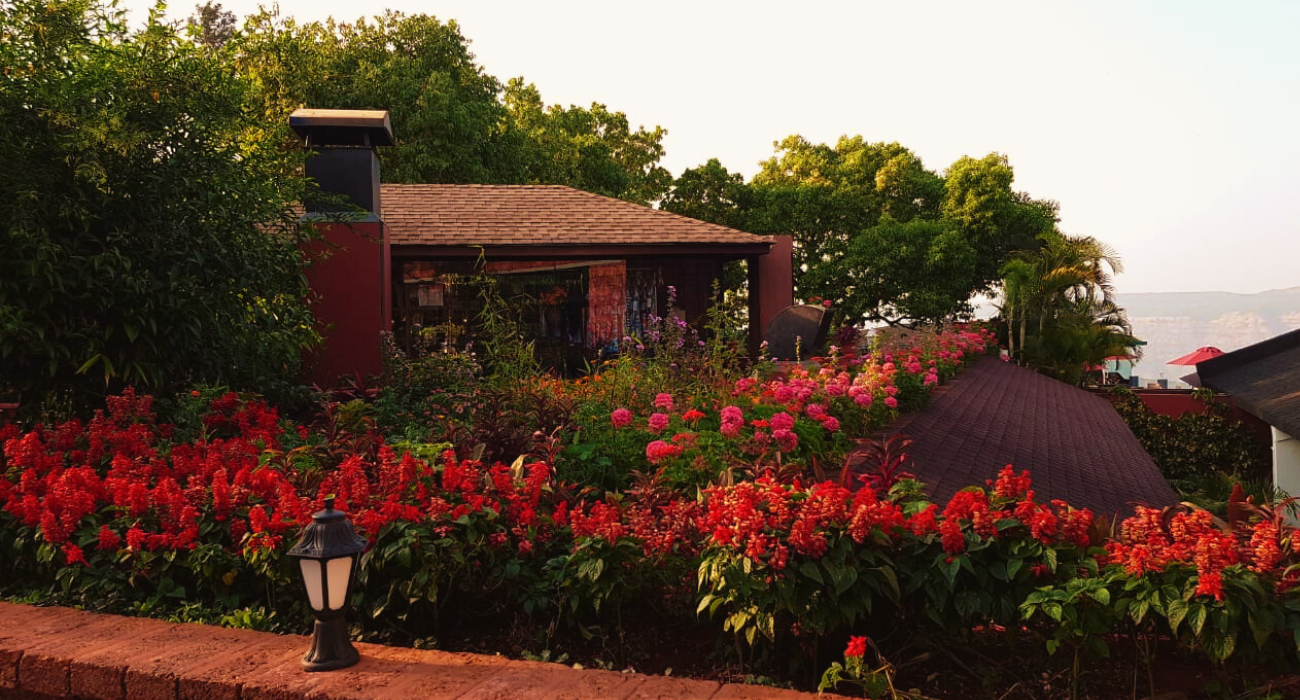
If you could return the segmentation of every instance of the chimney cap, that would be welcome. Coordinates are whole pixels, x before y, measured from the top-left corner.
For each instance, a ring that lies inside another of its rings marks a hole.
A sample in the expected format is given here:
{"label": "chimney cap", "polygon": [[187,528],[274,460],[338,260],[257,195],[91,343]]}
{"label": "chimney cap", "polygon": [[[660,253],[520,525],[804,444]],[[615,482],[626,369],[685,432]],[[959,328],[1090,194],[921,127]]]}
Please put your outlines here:
{"label": "chimney cap", "polygon": [[390,146],[394,143],[388,112],[384,110],[311,109],[305,108],[296,110],[289,117],[290,127],[310,145],[377,146]]}

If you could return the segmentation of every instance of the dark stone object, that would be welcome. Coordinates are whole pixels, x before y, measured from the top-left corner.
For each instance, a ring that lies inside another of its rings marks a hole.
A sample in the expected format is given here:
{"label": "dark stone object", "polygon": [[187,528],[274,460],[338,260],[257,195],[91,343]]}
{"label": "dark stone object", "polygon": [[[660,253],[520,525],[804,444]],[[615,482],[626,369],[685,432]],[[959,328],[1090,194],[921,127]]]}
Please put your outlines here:
{"label": "dark stone object", "polygon": [[831,314],[823,307],[811,305],[792,305],[779,312],[768,325],[764,337],[768,345],[768,354],[775,359],[785,361],[800,359],[806,360],[812,357],[822,355],[824,351],[831,321]]}

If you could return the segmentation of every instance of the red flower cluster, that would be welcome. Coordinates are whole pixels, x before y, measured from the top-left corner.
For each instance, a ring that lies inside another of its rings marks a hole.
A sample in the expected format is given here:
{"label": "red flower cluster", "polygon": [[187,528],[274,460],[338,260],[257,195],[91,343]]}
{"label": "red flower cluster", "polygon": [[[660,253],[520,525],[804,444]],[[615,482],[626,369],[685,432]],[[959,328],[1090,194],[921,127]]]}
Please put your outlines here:
{"label": "red flower cluster", "polygon": [[1123,521],[1120,538],[1106,544],[1108,561],[1122,567],[1134,576],[1176,567],[1194,567],[1198,577],[1196,593],[1224,600],[1223,577],[1224,569],[1242,563],[1255,573],[1278,575],[1279,587],[1288,588],[1295,583],[1285,575],[1293,561],[1288,559],[1299,553],[1295,543],[1300,542],[1292,528],[1280,528],[1276,522],[1266,519],[1236,530],[1217,522],[1209,512],[1200,510],[1172,513],[1139,507],[1135,515]]}

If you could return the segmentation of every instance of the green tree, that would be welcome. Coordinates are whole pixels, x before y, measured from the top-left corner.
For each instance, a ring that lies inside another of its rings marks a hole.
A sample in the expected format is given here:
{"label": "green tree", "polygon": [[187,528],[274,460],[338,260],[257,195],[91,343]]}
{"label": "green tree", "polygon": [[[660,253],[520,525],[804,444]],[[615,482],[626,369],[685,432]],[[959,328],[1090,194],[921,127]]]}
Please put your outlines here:
{"label": "green tree", "polygon": [[287,116],[298,107],[388,110],[397,144],[379,151],[384,179],[389,182],[436,183],[503,183],[524,181],[525,173],[518,161],[518,139],[507,131],[507,111],[497,97],[502,85],[477,65],[457,24],[421,14],[409,16],[390,11],[375,17],[348,23],[331,20],[301,24],[265,10],[246,19],[242,31],[230,42],[239,71],[258,86],[261,120],[289,144],[297,140],[287,128]]}
{"label": "green tree", "polygon": [[753,205],[751,189],[745,182],[742,174],[729,172],[718,159],[712,158],[704,165],[684,170],[682,175],[675,179],[669,192],[663,197],[660,208],[673,213],[739,230],[750,230],[749,219]]}
{"label": "green tree", "polygon": [[1113,277],[1122,271],[1121,260],[1112,248],[1092,237],[1054,234],[1043,236],[1044,246],[1009,262],[1003,266],[1003,317],[1008,323],[1009,348],[1020,357],[1065,381],[1080,383],[1085,379],[1087,368],[1101,364],[1111,355],[1141,354],[1125,312],[1115,304]]}
{"label": "green tree", "polygon": [[914,220],[904,223],[885,215],[879,223],[852,236],[842,254],[808,270],[802,278],[810,287],[837,290],[826,295],[846,317],[891,323],[937,322],[956,315],[968,314],[977,254],[956,225],[947,221]]}
{"label": "green tree", "polygon": [[234,35],[237,22],[236,16],[231,12],[223,10],[220,3],[214,3],[209,0],[202,5],[196,5],[195,12],[188,21],[189,28],[198,42],[211,49],[218,49],[224,46]]}
{"label": "green tree", "polygon": [[1014,173],[1005,155],[991,154],[981,159],[964,157],[955,162],[947,171],[941,211],[943,217],[958,224],[978,254],[976,291],[991,291],[992,285],[1000,279],[999,269],[1015,253],[1037,249],[1042,236],[1052,233],[1058,220],[1058,204],[1048,200],[1034,200],[1027,194],[1013,190]]}
{"label": "green tree", "polygon": [[658,200],[667,192],[672,180],[670,173],[657,164],[664,154],[662,140],[666,132],[662,127],[632,129],[626,113],[609,111],[604,104],[593,103],[590,108],[545,106],[537,87],[514,77],[505,87],[504,102],[510,116],[510,128],[523,138],[522,153],[526,182],[541,184],[563,184],[587,191],[644,204]]}
{"label": "green tree", "polygon": [[754,232],[791,234],[795,241],[796,282],[801,295],[835,298],[849,323],[871,320],[895,323],[958,317],[970,311],[969,299],[977,293],[990,291],[1000,280],[1000,268],[1013,253],[1038,247],[1037,235],[1054,230],[1057,205],[1012,190],[1013,173],[1005,157],[994,154],[982,159],[962,158],[943,177],[927,169],[916,155],[897,143],[868,143],[861,136],[841,138],[833,147],[792,136],[777,144],[778,153],[766,162],[749,187],[746,223]]}
{"label": "green tree", "polygon": [[316,340],[307,306],[300,244],[306,234],[292,208],[306,190],[301,178],[287,176],[301,157],[266,138],[259,116],[250,108],[249,86],[213,54],[180,37],[154,13],[143,30],[128,32],[121,11],[86,0],[50,3],[39,0],[20,0],[0,6],[0,119],[11,131],[0,143],[0,250],[0,384],[33,398],[54,387],[101,391],[130,383],[152,390],[168,390],[202,379],[269,391],[296,378],[302,352]]}
{"label": "green tree", "polygon": [[671,175],[657,163],[664,156],[662,127],[632,129],[627,115],[594,102],[590,108],[545,106],[537,88],[517,77],[504,86],[477,64],[456,22],[393,12],[349,23],[331,20],[301,24],[268,11],[250,16],[231,43],[239,70],[258,85],[264,119],[288,143],[295,139],[287,127],[287,115],[299,107],[388,110],[396,144],[380,151],[383,179],[388,182],[427,183],[558,184],[645,204],[661,198],[671,184]]}

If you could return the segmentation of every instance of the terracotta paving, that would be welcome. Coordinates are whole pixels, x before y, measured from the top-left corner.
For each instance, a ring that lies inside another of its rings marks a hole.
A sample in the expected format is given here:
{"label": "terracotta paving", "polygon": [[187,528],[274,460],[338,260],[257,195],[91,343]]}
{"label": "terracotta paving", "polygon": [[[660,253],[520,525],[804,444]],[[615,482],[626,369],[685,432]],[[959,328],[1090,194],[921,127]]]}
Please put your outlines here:
{"label": "terracotta paving", "polygon": [[0,602],[0,700],[67,698],[102,700],[384,700],[407,698],[438,700],[591,700],[604,698],[634,700],[801,700],[839,698],[771,688],[608,671],[578,670],[556,664],[510,660],[503,657],[357,644],[362,660],[354,667],[334,672],[309,674],[301,670],[299,659],[308,647],[308,638],[98,614],[64,608],[38,607]]}

